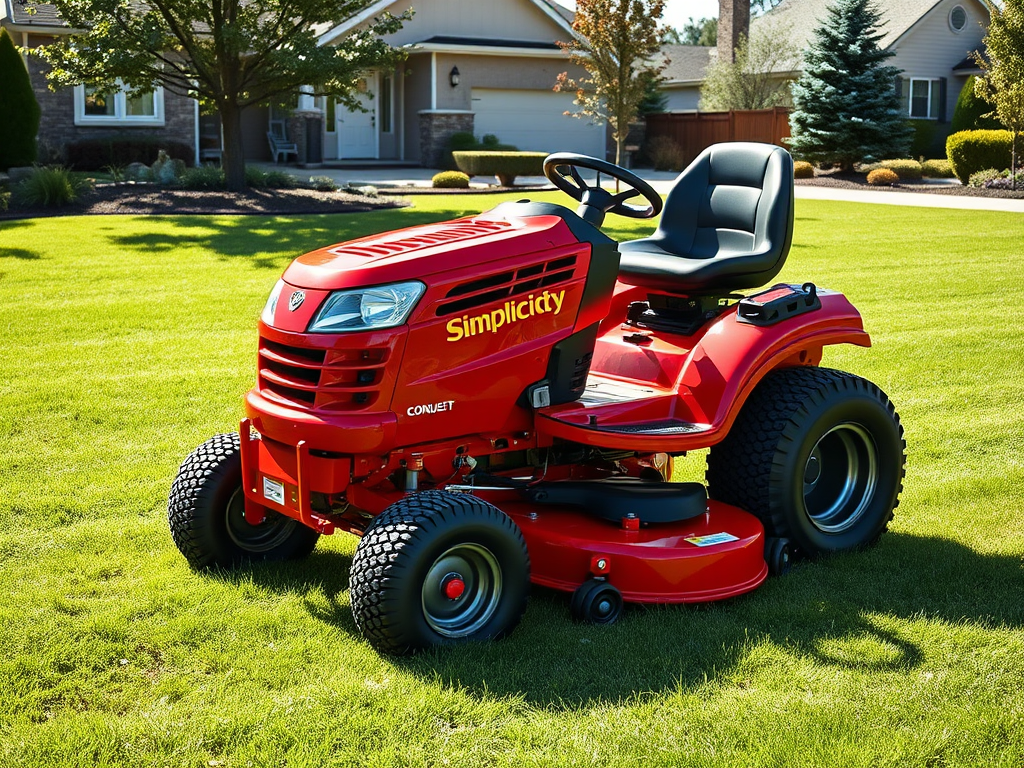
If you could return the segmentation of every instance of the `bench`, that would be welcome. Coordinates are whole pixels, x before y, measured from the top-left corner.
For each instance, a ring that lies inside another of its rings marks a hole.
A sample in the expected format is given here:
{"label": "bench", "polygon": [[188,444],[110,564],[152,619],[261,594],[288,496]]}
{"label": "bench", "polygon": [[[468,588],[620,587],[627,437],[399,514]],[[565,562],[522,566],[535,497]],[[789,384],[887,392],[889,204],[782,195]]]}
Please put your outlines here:
{"label": "bench", "polygon": [[274,158],[275,165],[283,154],[286,160],[289,154],[295,155],[296,162],[298,159],[297,143],[287,141],[279,137],[268,131],[266,135],[270,146],[271,153]]}

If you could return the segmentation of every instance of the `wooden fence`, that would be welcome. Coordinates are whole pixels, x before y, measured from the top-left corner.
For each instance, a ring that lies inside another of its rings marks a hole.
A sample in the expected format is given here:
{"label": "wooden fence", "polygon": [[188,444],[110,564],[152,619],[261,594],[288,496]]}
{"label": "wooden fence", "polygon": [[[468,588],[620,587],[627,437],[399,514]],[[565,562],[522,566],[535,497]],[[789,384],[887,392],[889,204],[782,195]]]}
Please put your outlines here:
{"label": "wooden fence", "polygon": [[675,141],[685,152],[684,165],[689,164],[699,153],[712,144],[730,141],[750,141],[777,144],[785,147],[784,139],[790,136],[789,109],[777,107],[772,109],[742,111],[650,114],[646,119],[646,142],[657,136],[666,136]]}

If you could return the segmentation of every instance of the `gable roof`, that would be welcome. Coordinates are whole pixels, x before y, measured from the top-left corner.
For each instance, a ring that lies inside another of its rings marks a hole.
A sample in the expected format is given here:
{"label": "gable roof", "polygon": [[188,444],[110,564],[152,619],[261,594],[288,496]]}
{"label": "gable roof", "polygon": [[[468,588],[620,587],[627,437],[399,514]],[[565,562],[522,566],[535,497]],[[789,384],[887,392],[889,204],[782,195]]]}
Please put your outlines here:
{"label": "gable roof", "polygon": [[699,82],[703,81],[706,70],[716,49],[712,46],[682,45],[666,45],[661,46],[661,53],[668,59],[668,63],[661,74],[665,85]]}
{"label": "gable roof", "polygon": [[60,17],[54,5],[46,3],[31,4],[14,0],[3,0],[4,12],[0,17],[9,20],[10,24],[22,28],[68,28]]}

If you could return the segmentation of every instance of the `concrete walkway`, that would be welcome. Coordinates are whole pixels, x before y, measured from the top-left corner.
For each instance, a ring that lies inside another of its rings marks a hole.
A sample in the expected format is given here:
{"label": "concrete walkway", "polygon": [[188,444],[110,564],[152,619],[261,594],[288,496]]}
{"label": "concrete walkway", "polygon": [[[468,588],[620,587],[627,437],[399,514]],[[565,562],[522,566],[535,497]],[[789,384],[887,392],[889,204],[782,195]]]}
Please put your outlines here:
{"label": "concrete walkway", "polygon": [[[808,186],[799,184],[794,188],[797,199],[825,200],[952,209],[1001,211],[1024,213],[1024,199],[1014,199],[930,194],[926,193]],[[430,188],[432,176],[440,171],[435,169],[415,168],[303,169],[266,163],[257,163],[264,170],[284,170],[305,182],[312,176],[328,176],[341,186],[349,184],[354,186],[371,185],[383,190],[389,187],[413,187]],[[677,173],[639,169],[636,173],[661,194],[666,194],[671,188]],[[545,177],[517,177],[517,185],[530,186],[551,186]],[[496,189],[497,185],[474,179],[470,186],[480,189]]]}

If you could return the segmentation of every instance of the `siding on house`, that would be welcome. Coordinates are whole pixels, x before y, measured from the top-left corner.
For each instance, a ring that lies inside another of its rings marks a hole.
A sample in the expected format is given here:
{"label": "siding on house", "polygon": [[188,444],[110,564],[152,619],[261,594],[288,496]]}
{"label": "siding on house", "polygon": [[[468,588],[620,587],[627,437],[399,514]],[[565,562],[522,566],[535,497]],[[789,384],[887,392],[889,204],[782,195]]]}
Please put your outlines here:
{"label": "siding on house", "polygon": [[665,111],[669,112],[678,111],[694,111],[698,109],[700,98],[700,85],[692,85],[690,86],[681,86],[677,87],[669,86],[664,87],[663,92],[666,97],[666,102]]}
{"label": "siding on house", "polygon": [[[951,121],[957,99],[967,78],[953,74],[952,68],[971,52],[981,48],[985,31],[982,25],[988,21],[988,13],[978,0],[941,0],[936,6],[921,18],[891,49],[896,54],[888,63],[903,70],[902,78],[947,78],[947,93],[945,115],[945,122]],[[957,5],[963,6],[968,16],[967,26],[959,33],[952,31],[949,22],[950,11]]]}
{"label": "siding on house", "polygon": [[[540,91],[551,91],[560,72],[569,71],[574,78],[584,74],[583,70],[570,64],[561,54],[554,52],[551,58],[527,58],[437,53],[438,85],[438,109],[472,110],[471,92],[473,88],[504,89],[532,89]],[[458,67],[462,79],[457,87],[450,87],[449,74],[453,67]]]}

